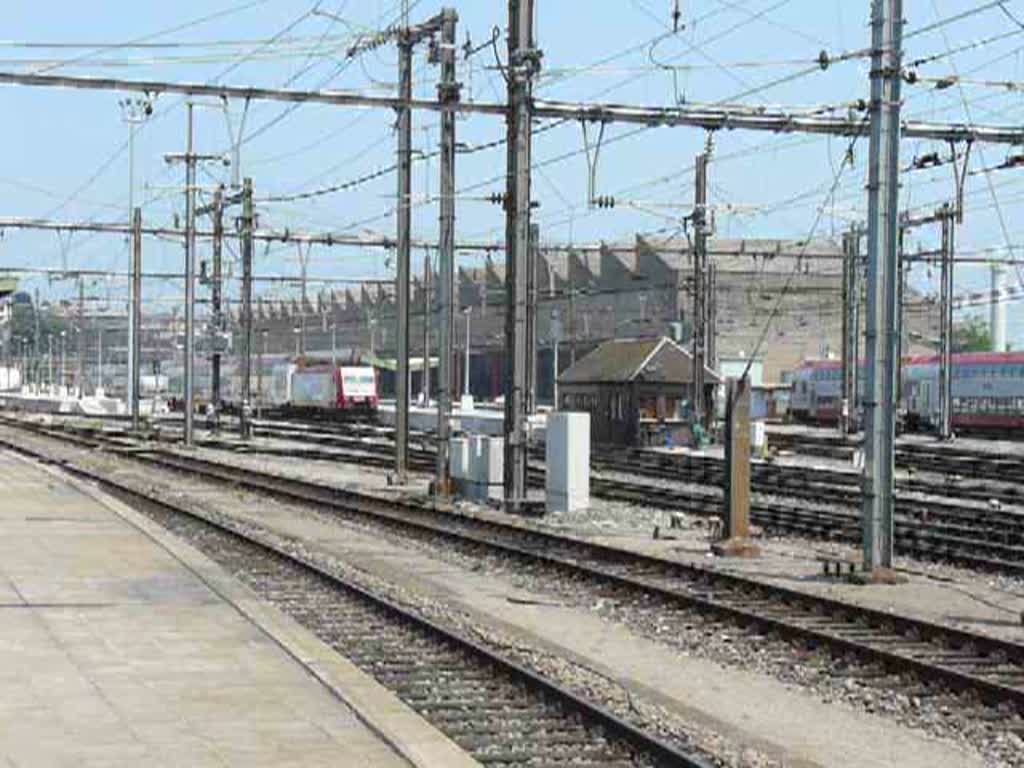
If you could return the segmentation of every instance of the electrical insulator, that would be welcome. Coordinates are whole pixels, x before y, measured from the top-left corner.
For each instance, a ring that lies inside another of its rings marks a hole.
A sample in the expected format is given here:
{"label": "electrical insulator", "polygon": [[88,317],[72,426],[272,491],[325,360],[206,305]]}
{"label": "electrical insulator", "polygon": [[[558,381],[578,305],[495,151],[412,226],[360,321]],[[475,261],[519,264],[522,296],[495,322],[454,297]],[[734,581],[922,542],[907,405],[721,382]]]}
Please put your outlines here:
{"label": "electrical insulator", "polygon": [[594,200],[595,207],[606,209],[615,207],[615,198],[612,196],[597,196]]}

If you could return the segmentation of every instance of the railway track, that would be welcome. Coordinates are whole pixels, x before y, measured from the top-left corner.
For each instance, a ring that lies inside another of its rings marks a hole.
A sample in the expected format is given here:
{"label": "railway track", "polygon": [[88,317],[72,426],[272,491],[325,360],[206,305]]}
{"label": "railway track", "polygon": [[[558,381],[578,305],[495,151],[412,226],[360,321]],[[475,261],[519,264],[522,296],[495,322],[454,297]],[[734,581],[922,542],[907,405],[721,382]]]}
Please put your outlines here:
{"label": "railway track", "polygon": [[[901,490],[913,493],[928,487],[929,499],[900,494],[895,522],[895,550],[903,555],[958,564],[968,568],[1024,576],[1024,515],[986,506],[971,506],[935,496],[935,489],[923,481],[901,485]],[[853,473],[757,464],[752,478],[757,496],[751,501],[752,522],[768,530],[826,540],[854,543],[860,541],[860,490]],[[613,472],[620,477],[591,476],[591,493],[598,498],[710,517],[721,515],[722,462],[714,457],[680,456],[635,450],[625,454],[596,450],[592,466],[599,472]],[[253,425],[255,435],[301,441],[302,447],[233,446],[232,450],[330,461],[342,461],[388,469],[393,466],[391,431],[368,424],[329,428],[259,422]],[[434,451],[428,435],[413,435],[410,441],[410,468],[426,473],[434,472]],[[530,484],[543,488],[543,469],[536,463],[530,469]],[[225,445],[215,438],[198,440],[203,447],[223,449]],[[177,437],[164,431],[160,438],[172,444]],[[705,489],[682,487],[682,481]],[[958,490],[942,489],[951,495]]]}
{"label": "railway track", "polygon": [[[711,631],[734,631],[737,626],[760,636],[766,634],[789,643],[798,654],[822,653],[848,675],[875,689],[887,689],[918,698],[940,698],[981,718],[1015,717],[1013,728],[1024,733],[1024,646],[800,592],[738,576],[578,539],[488,517],[470,517],[431,507],[385,499],[160,450],[137,452],[130,456],[148,465],[274,497],[413,538],[458,548],[468,555],[494,557],[532,571],[551,584],[568,584],[584,593],[586,600],[613,598],[654,615],[668,633],[701,623]],[[75,437],[86,449],[125,447],[97,437]]]}
{"label": "railway track", "polygon": [[[58,461],[63,469],[97,484],[136,507],[199,548],[266,599],[302,623],[388,689],[483,764],[488,766],[559,765],[629,768],[648,766],[688,768],[708,768],[713,764],[707,758],[648,733],[547,678],[457,632],[374,593],[313,561],[301,547],[285,545],[224,516],[220,519],[116,481],[69,462]],[[44,452],[8,443],[8,447],[43,461],[54,461]]]}
{"label": "railway track", "polygon": [[[986,505],[995,493],[981,490],[969,497],[980,505],[968,507],[954,499],[936,498],[936,489],[925,480],[901,480],[895,529],[895,547],[899,554],[954,563],[981,570],[1024,575],[1024,515]],[[854,473],[756,464],[752,476],[753,490],[761,495],[752,501],[752,521],[766,529],[821,539],[854,542],[860,541],[860,487]],[[715,458],[690,455],[680,456],[642,451],[594,451],[592,468],[632,478],[591,476],[591,493],[599,498],[707,516],[720,516],[723,462]],[[388,431],[370,427],[352,436],[310,428],[265,423],[255,427],[257,435],[299,440],[310,447],[281,449],[279,454],[338,461],[342,459],[390,469],[392,445]],[[428,439],[411,438],[410,463],[413,469],[429,473],[434,471],[434,455]],[[543,469],[535,464],[530,471],[531,484],[543,487]],[[709,490],[683,489],[679,483],[709,486]],[[1021,503],[1015,492],[1003,496],[1006,503]],[[929,498],[914,498],[913,493],[929,494]],[[800,499],[798,504],[776,496]],[[260,446],[260,453],[276,451]],[[662,484],[641,481],[656,479]],[[952,494],[956,489],[941,489]]]}
{"label": "railway track", "polygon": [[[930,444],[904,441],[896,446],[896,463],[898,467],[917,471],[1005,483],[1024,484],[1024,465],[1019,457],[1003,455],[995,452],[968,448],[960,444]],[[848,460],[860,443],[859,438],[846,438],[836,435],[778,433],[772,432],[769,436],[769,444],[800,453]]]}

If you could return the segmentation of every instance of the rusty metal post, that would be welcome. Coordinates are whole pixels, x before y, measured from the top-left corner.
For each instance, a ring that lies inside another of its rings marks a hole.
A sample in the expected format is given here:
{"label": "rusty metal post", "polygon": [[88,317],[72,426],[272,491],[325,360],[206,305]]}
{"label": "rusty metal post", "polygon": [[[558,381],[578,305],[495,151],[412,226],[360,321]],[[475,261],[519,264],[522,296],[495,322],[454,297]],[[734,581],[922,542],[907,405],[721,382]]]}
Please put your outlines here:
{"label": "rusty metal post", "polygon": [[750,451],[751,447],[750,424],[751,389],[748,376],[741,379],[729,379],[727,385],[725,443],[726,470],[724,476],[724,515],[723,538],[712,546],[713,551],[720,556],[743,557],[756,557],[760,550],[750,542]]}

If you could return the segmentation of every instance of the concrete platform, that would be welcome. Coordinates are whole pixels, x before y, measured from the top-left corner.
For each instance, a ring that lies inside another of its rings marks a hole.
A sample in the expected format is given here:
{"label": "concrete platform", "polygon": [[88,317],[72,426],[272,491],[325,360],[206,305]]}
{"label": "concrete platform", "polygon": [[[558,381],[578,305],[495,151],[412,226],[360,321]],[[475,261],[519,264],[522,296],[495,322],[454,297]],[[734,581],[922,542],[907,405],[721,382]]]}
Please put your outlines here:
{"label": "concrete platform", "polygon": [[52,470],[0,452],[0,764],[7,766],[304,766],[476,766],[467,755],[398,700],[292,620],[262,602],[198,552],[123,505]]}

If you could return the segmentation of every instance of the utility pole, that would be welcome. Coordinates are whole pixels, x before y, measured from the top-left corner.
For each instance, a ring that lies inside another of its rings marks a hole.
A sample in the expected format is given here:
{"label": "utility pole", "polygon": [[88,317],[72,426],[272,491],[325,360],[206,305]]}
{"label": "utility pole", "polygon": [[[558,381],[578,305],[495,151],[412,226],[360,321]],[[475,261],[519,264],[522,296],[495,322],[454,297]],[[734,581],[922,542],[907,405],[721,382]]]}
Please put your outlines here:
{"label": "utility pole", "polygon": [[33,352],[35,360],[33,379],[38,392],[41,377],[41,355],[40,342],[41,338],[40,323],[40,306],[39,291],[38,287],[34,289],[33,314],[34,327],[33,342]]}
{"label": "utility pole", "polygon": [[247,177],[243,180],[242,199],[243,210],[241,224],[241,250],[243,274],[242,279],[242,399],[240,415],[240,436],[242,440],[248,440],[250,435],[252,332],[252,273],[254,220],[253,205],[253,190],[252,179]]}
{"label": "utility pole", "polygon": [[196,164],[201,161],[223,162],[223,155],[199,155],[194,152],[193,103],[187,102],[186,150],[184,154],[174,153],[165,155],[165,162],[184,162],[186,170],[185,196],[186,200],[185,253],[185,313],[184,358],[184,399],[185,403],[184,442],[186,447],[194,446],[194,341],[195,295],[196,211],[195,199],[196,191]]}
{"label": "utility pole", "polygon": [[903,396],[903,384],[902,380],[903,370],[904,338],[904,303],[907,263],[904,252],[906,228],[900,224],[898,228],[897,241],[897,266],[896,270],[897,290],[895,324],[896,328],[895,379],[895,404],[897,409],[902,408]]}
{"label": "utility pole", "polygon": [[213,209],[212,272],[211,298],[212,302],[212,330],[211,337],[212,343],[211,398],[214,409],[214,420],[219,420],[221,409],[221,368],[222,356],[219,348],[224,328],[222,310],[222,257],[223,235],[223,184],[214,192]]}
{"label": "utility pole", "polygon": [[185,296],[184,380],[185,420],[184,441],[185,447],[191,447],[194,443],[194,393],[194,367],[195,257],[195,189],[196,183],[193,126],[193,105],[190,101],[187,106],[186,177],[186,193]]}
{"label": "utility pole", "polygon": [[504,489],[505,506],[511,511],[518,511],[526,498],[527,444],[525,425],[525,406],[527,375],[527,285],[530,239],[531,193],[532,82],[540,66],[541,53],[533,46],[533,0],[509,0],[507,80],[508,84],[507,125],[507,188],[505,197],[506,219],[506,338]]}
{"label": "utility pole", "polygon": [[567,272],[569,284],[567,302],[568,324],[568,328],[570,347],[570,366],[575,365],[576,359],[576,313],[575,298],[576,294],[573,273],[571,266],[571,257],[567,265]]}
{"label": "utility pole", "polygon": [[850,343],[851,355],[851,390],[852,394],[851,411],[853,415],[854,431],[859,431],[858,406],[862,399],[860,365],[861,331],[861,316],[863,285],[862,275],[863,267],[860,246],[862,230],[855,225],[851,229],[851,245],[850,286],[852,298],[851,311]]}
{"label": "utility pole", "polygon": [[528,413],[532,414],[536,413],[537,359],[537,272],[539,241],[539,225],[531,223],[527,267],[527,310],[526,314],[527,326],[527,367],[526,408]]}
{"label": "utility pole", "polygon": [[[136,209],[134,203],[135,179],[135,138],[137,127],[152,114],[153,109],[151,100],[148,95],[144,97],[126,97],[119,102],[122,109],[122,119],[129,125],[129,172],[128,205],[129,220],[133,221]],[[131,367],[133,361],[138,357],[133,346],[140,339],[134,325],[140,315],[135,304],[135,295],[133,294],[128,310],[128,357],[129,363],[128,388],[127,392],[129,403],[138,403],[138,397],[134,389],[138,381],[134,371]],[[133,285],[136,280],[134,245],[130,271],[130,279]],[[137,417],[133,411],[133,430],[138,428]]]}
{"label": "utility pole", "polygon": [[558,394],[559,356],[559,346],[561,338],[561,319],[559,314],[559,310],[556,308],[551,310],[551,323],[550,327],[551,331],[552,349],[552,406],[554,411],[560,410]]}
{"label": "utility pole", "polygon": [[[438,436],[435,492],[446,497],[450,492],[450,421],[456,384],[453,374],[454,365],[455,219],[455,167],[456,113],[449,109],[441,112],[440,161],[440,231],[438,261],[439,369],[437,401],[438,415]],[[455,40],[458,15],[454,8],[444,8],[441,13],[441,76],[438,88],[438,100],[445,104],[454,105],[460,101],[460,85],[456,80],[456,59]]]}
{"label": "utility pole", "polygon": [[409,103],[412,97],[412,58],[413,44],[409,28],[405,25],[399,34],[398,46],[399,56],[399,73],[398,94],[402,102],[397,108],[397,228],[396,257],[397,261],[396,288],[397,309],[396,358],[396,389],[395,482],[400,485],[406,484],[408,475],[409,385],[409,354],[410,350],[409,325],[411,199],[411,110]]}
{"label": "utility pole", "polygon": [[709,259],[707,264],[706,311],[707,315],[706,324],[707,335],[706,348],[706,360],[709,367],[717,370],[718,365],[717,352],[717,268],[713,261]]}
{"label": "utility pole", "polygon": [[1005,352],[1007,347],[1006,340],[1006,306],[1004,302],[1005,287],[1004,282],[1005,266],[996,261],[990,265],[991,296],[990,313],[989,321],[990,325],[991,350],[995,352]]}
{"label": "utility pole", "polygon": [[471,394],[470,389],[471,357],[471,314],[472,306],[470,305],[463,310],[466,318],[465,343],[464,385],[463,390],[463,394],[466,398]]}
{"label": "utility pole", "polygon": [[693,320],[694,326],[692,338],[693,396],[693,415],[694,423],[701,423],[705,422],[704,383],[704,370],[706,363],[706,341],[707,337],[705,301],[705,265],[707,254],[706,231],[707,175],[708,154],[703,153],[697,156],[695,166],[695,203],[692,219],[694,233],[693,238]]}
{"label": "utility pole", "polygon": [[893,524],[894,424],[897,272],[898,182],[899,165],[902,19],[902,0],[874,0],[872,7],[872,53],[870,115],[870,148],[868,191],[868,263],[866,343],[865,440],[865,464],[862,511],[864,566],[876,578],[891,570],[893,562]]}
{"label": "utility pole", "polygon": [[142,304],[141,300],[142,258],[142,221],[141,208],[135,208],[132,217],[132,259],[131,278],[130,327],[129,354],[130,360],[129,393],[132,430],[138,432],[140,425],[140,403],[141,391],[140,352]]}
{"label": "utility pole", "polygon": [[101,324],[97,329],[97,380],[94,389],[94,393],[98,395],[100,390],[103,389],[103,334],[104,330]]}
{"label": "utility pole", "polygon": [[941,440],[949,440],[953,437],[952,420],[952,365],[954,265],[953,260],[955,249],[954,213],[948,204],[944,204],[939,212],[941,223],[941,274],[940,297],[940,349],[939,372],[939,436]]}
{"label": "utility pole", "polygon": [[[63,329],[60,333],[60,361],[59,372],[60,386],[65,388],[62,396],[66,394],[67,370],[66,361],[67,339],[67,331]],[[8,342],[8,356],[10,353],[10,342]],[[10,368],[10,362],[7,367]]]}
{"label": "utility pole", "polygon": [[79,291],[78,314],[77,345],[78,362],[77,360],[76,389],[79,397],[84,395],[85,351],[85,292],[84,279],[79,275],[78,282]]}
{"label": "utility pole", "polygon": [[300,266],[300,303],[299,320],[298,347],[297,354],[303,356],[306,354],[306,307],[308,299],[307,286],[307,267],[309,252],[309,246],[304,253],[302,243],[298,243],[298,251]]}
{"label": "utility pole", "polygon": [[261,340],[261,348],[258,357],[257,390],[258,399],[257,414],[261,415],[264,401],[263,375],[264,367],[264,360],[267,353],[267,345],[268,331],[265,327],[260,330]]}
{"label": "utility pole", "polygon": [[431,265],[429,251],[424,251],[423,310],[423,341],[424,359],[421,389],[425,408],[429,406],[430,392],[430,339],[432,312],[431,281]]}
{"label": "utility pole", "polygon": [[844,232],[842,239],[842,318],[841,361],[842,365],[840,434],[844,435],[849,434],[852,413],[854,409],[852,380],[855,376],[852,359],[854,354],[852,337],[854,333],[853,306],[857,299],[854,289],[852,275],[855,271],[853,247],[853,232]]}

